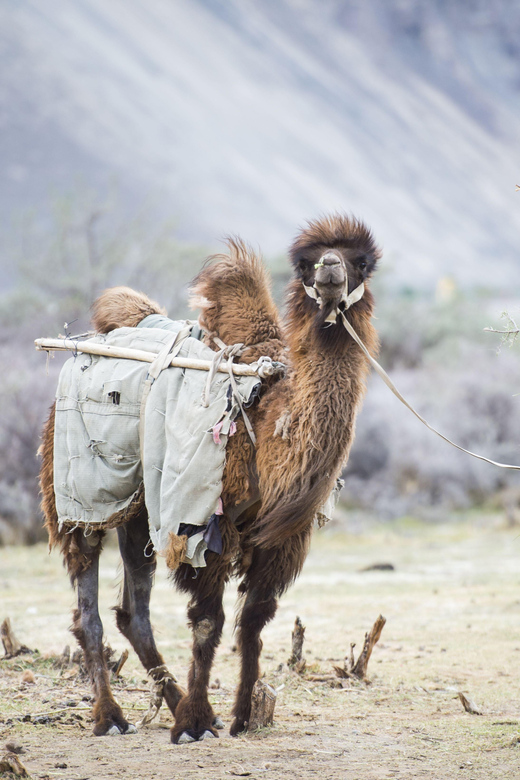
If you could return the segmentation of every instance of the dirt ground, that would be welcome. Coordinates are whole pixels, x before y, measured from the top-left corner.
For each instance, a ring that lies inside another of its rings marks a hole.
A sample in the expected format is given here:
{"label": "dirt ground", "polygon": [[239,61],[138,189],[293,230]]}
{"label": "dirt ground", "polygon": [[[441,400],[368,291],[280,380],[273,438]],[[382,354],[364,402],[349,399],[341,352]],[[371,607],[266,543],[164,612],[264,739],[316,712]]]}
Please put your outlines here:
{"label": "dirt ground", "polygon": [[[422,778],[480,780],[520,777],[520,694],[517,675],[520,656],[520,530],[502,526],[502,518],[474,516],[444,525],[424,526],[405,521],[352,536],[326,530],[315,535],[312,551],[300,579],[282,600],[275,620],[264,632],[263,668],[266,680],[278,690],[274,728],[234,739],[224,730],[219,739],[181,746],[170,745],[167,727],[172,723],[164,707],[159,722],[130,736],[96,738],[91,734],[89,684],[79,677],[77,666],[56,669],[52,660],[68,644],[74,649],[68,629],[74,598],[57,554],[48,555],[45,546],[0,549],[0,620],[9,615],[18,638],[36,652],[0,662],[0,749],[8,742],[24,748],[19,757],[33,779],[159,778],[163,780],[244,777],[273,780],[287,775],[305,780],[370,780]],[[185,682],[190,652],[190,635],[185,622],[185,599],[172,590],[160,565],[151,607],[159,645],[171,670]],[[334,664],[341,665],[352,641],[358,645],[380,612],[388,620],[368,667],[371,685],[348,683],[345,688],[308,679],[310,675],[331,672]],[[228,726],[239,661],[233,646],[234,587],[226,595],[228,621],[213,671],[212,703]],[[133,651],[114,685],[118,699],[134,723],[147,710],[148,695],[145,677]],[[127,645],[117,631],[109,608],[116,603],[119,579],[117,550],[111,546],[102,557],[101,602],[107,641],[119,654]],[[307,673],[301,676],[287,669],[291,630],[297,614],[306,626]],[[466,714],[457,695],[460,690],[477,703],[483,715]],[[392,563],[395,571],[361,570],[375,563]],[[34,682],[22,682],[24,673]]]}

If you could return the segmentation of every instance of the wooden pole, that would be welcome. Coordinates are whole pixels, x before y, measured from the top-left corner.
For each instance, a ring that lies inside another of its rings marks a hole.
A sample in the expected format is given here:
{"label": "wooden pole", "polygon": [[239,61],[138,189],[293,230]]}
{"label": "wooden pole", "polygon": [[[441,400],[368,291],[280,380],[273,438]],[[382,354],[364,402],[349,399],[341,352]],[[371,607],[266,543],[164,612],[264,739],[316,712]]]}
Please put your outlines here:
{"label": "wooden pole", "polygon": [[[157,353],[144,350],[139,350],[131,348],[116,347],[110,345],[93,343],[88,341],[82,342],[66,338],[60,339],[41,338],[34,341],[36,349],[40,351],[58,351],[62,350],[118,358],[135,360],[150,363],[157,357]],[[175,357],[170,360],[170,366],[210,371],[213,361],[193,358]],[[233,374],[240,376],[258,376],[258,370],[252,365],[231,363]],[[229,362],[223,362],[218,366],[217,371],[223,373],[229,373]]]}

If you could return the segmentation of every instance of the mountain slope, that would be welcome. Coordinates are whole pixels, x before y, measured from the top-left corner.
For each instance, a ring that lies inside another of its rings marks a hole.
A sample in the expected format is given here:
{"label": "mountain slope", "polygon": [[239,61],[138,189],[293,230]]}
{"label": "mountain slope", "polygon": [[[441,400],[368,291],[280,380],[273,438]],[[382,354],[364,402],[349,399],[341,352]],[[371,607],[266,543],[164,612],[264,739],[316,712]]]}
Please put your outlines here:
{"label": "mountain slope", "polygon": [[0,204],[4,217],[16,209],[43,202],[50,190],[67,188],[78,179],[97,187],[115,179],[130,204],[151,196],[163,214],[178,216],[182,236],[210,241],[236,231],[271,252],[282,252],[303,220],[332,209],[349,210],[367,219],[382,244],[393,280],[412,285],[433,285],[441,275],[452,274],[461,284],[502,287],[517,283],[520,200],[514,193],[515,178],[520,178],[518,149],[520,58],[514,31],[520,28],[518,13],[511,2],[455,4],[406,0],[402,3],[293,0],[174,0],[90,0],[42,2],[38,0],[21,0],[0,7],[1,122],[0,161],[4,179]]}

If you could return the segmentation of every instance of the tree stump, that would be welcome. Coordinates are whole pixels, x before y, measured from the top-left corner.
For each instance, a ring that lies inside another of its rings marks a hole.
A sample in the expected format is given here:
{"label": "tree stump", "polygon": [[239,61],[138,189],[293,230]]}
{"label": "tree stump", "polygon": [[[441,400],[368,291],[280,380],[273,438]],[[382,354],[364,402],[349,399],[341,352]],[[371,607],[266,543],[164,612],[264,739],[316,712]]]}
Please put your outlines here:
{"label": "tree stump", "polygon": [[251,702],[251,713],[248,725],[248,732],[254,731],[254,730],[272,725],[276,700],[276,691],[268,684],[261,680],[257,680],[252,691]]}
{"label": "tree stump", "polygon": [[304,670],[306,663],[302,656],[303,643],[304,641],[305,628],[299,616],[297,616],[295,621],[294,628],[292,632],[292,654],[288,661],[288,665],[300,673]]}
{"label": "tree stump", "polygon": [[15,753],[7,752],[0,760],[0,774],[9,773],[10,776],[21,777],[29,777],[27,770]]}
{"label": "tree stump", "polygon": [[23,653],[31,653],[32,651],[26,646],[21,643],[16,637],[12,629],[10,618],[6,617],[0,627],[0,635],[4,648],[6,658],[11,658]]}

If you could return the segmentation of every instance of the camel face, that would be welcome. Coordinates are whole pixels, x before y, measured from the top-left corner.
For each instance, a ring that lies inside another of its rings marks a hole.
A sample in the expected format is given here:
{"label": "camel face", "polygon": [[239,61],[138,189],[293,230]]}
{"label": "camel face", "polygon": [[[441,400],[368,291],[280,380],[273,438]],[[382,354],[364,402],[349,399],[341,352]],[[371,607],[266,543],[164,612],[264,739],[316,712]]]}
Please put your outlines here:
{"label": "camel face", "polygon": [[337,306],[345,295],[350,293],[369,278],[374,270],[380,254],[371,233],[364,224],[354,218],[343,215],[334,215],[327,218],[310,222],[295,241],[291,250],[291,258],[297,275],[306,287],[315,289],[323,302]]}

